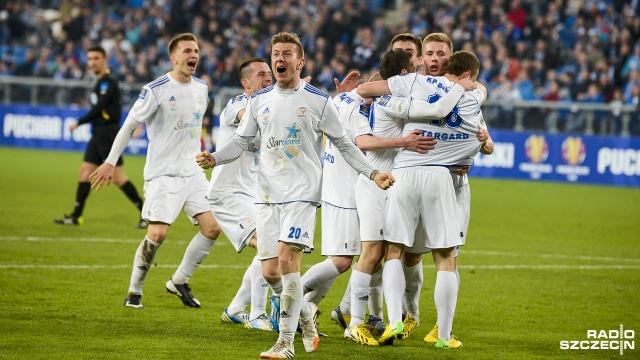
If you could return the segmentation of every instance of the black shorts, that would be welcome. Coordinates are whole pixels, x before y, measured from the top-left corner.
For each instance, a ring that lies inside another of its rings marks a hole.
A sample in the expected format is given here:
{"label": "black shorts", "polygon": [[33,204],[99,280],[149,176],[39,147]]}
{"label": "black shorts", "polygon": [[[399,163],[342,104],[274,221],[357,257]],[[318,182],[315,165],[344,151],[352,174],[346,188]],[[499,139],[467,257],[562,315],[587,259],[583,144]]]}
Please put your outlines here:
{"label": "black shorts", "polygon": [[[111,149],[113,143],[113,139],[109,138],[92,137],[87,146],[83,160],[86,162],[92,163],[97,165],[101,165],[107,158]],[[121,155],[117,161],[116,166],[120,166],[123,165],[123,159]]]}

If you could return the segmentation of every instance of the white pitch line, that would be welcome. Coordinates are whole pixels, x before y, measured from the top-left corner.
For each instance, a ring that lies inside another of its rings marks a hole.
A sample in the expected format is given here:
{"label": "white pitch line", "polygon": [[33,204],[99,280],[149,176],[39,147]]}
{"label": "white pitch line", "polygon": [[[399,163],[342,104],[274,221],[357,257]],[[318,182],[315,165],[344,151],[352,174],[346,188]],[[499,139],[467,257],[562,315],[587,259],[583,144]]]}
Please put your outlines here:
{"label": "white pitch line", "polygon": [[636,258],[628,258],[606,257],[575,255],[555,254],[533,253],[527,253],[527,254],[511,252],[492,251],[472,250],[468,250],[461,247],[460,254],[465,255],[463,254],[480,255],[505,256],[520,257],[524,256],[529,257],[551,258],[560,259],[579,260],[594,261],[623,262],[640,263],[640,259]]}
{"label": "white pitch line", "polygon": [[[544,265],[460,265],[460,269],[465,270],[640,270],[640,265]],[[45,269],[62,270],[69,269],[73,270],[94,269],[130,269],[132,265],[128,264],[114,265],[69,265],[59,264],[55,265],[39,264],[0,264],[0,269]],[[200,265],[200,268],[211,269],[225,268],[226,269],[246,269],[248,265],[232,265],[210,264],[208,265]],[[176,264],[163,264],[152,267],[176,269],[179,266]],[[312,265],[303,265],[302,268],[308,268]],[[423,266],[431,270],[432,266]]]}

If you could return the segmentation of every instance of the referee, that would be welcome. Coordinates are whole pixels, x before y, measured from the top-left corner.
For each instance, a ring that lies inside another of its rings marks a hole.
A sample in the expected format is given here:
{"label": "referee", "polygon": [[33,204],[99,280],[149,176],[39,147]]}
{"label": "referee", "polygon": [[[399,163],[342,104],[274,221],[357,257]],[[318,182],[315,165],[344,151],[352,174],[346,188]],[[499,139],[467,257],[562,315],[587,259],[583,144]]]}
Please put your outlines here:
{"label": "referee", "polygon": [[[73,132],[78,126],[88,123],[92,123],[92,137],[87,146],[80,170],[74,210],[70,215],[65,215],[59,219],[54,219],[55,223],[65,225],[83,225],[82,215],[85,203],[89,195],[91,186],[90,181],[90,174],[105,161],[120,127],[121,111],[121,93],[116,78],[111,75],[107,67],[107,58],[106,51],[100,46],[94,46],[87,50],[87,62],[89,71],[93,71],[97,79],[90,99],[92,106],[88,113],[69,126],[69,130]],[[123,160],[121,156],[117,161],[112,180],[141,212],[143,202],[135,187],[128,179],[123,169]],[[147,228],[147,223],[140,218],[137,228]]]}

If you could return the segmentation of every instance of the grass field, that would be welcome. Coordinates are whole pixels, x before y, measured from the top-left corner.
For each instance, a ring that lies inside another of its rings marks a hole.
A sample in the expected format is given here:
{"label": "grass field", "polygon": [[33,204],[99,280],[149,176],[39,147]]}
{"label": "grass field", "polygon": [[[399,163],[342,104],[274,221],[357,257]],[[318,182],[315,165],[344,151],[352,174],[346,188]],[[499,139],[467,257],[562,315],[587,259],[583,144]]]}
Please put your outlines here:
{"label": "grass field", "polygon": [[[72,210],[81,153],[0,148],[0,199],[0,268],[3,273],[0,290],[0,358],[25,359],[254,359],[273,344],[277,334],[249,330],[220,323],[220,313],[231,300],[253,255],[249,250],[239,256],[223,236],[190,282],[196,296],[202,303],[202,309],[187,308],[164,292],[164,283],[178,266],[187,244],[196,231],[183,215],[172,227],[145,282],[144,310],[127,309],[121,305],[127,290],[133,256],[144,232],[132,229],[138,218],[135,209],[114,185],[91,194],[85,212],[85,227],[65,227],[54,225],[52,219]],[[472,179],[472,215],[468,241],[460,256],[461,286],[453,332],[465,345],[459,350],[437,350],[421,341],[436,320],[432,296],[435,273],[431,261],[426,261],[421,313],[422,323],[413,336],[391,347],[365,348],[341,338],[341,329],[330,320],[330,310],[338,304],[348,280],[346,274],[338,278],[332,290],[321,304],[320,330],[328,334],[315,354],[305,354],[300,339],[296,338],[297,357],[307,359],[570,359],[640,358],[640,234],[640,189],[534,182]],[[560,340],[587,340],[587,330],[620,329],[635,329],[635,349],[627,349],[621,357],[618,350],[560,350]],[[124,168],[141,191],[143,158],[128,156]],[[317,251],[303,259],[305,269],[322,259]],[[318,231],[315,247],[320,246]]]}

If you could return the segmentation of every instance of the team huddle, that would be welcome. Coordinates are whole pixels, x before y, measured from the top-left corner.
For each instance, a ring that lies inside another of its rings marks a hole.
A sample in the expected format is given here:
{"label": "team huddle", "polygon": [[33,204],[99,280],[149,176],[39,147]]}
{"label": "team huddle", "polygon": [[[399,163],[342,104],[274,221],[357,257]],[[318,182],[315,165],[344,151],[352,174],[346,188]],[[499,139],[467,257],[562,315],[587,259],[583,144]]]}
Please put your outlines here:
{"label": "team huddle", "polygon": [[[451,333],[459,286],[457,267],[458,247],[464,245],[469,220],[470,192],[466,174],[477,153],[491,154],[493,147],[480,108],[487,96],[485,87],[475,81],[481,65],[474,54],[462,50],[453,54],[451,40],[444,34],[431,34],[423,40],[409,33],[396,36],[380,65],[380,72],[366,83],[361,83],[359,73],[353,72],[337,85],[338,94],[333,98],[305,82],[300,76],[305,61],[303,46],[296,35],[284,32],[272,36],[271,67],[261,58],[249,58],[238,67],[244,93],[232,98],[222,112],[216,152],[200,151],[200,131],[207,102],[207,84],[194,76],[200,54],[195,36],[187,33],[176,36],[168,46],[174,70],[144,86],[117,136],[106,161],[91,176],[93,189],[112,179],[115,165],[139,124],[146,123],[149,145],[144,172],[145,196],[141,217],[148,223],[147,234],[136,251],[125,307],[142,308],[143,281],[170,227],[182,209],[200,229],[188,246],[181,264],[166,284],[167,291],[179,297],[186,306],[200,307],[187,282],[211,249],[222,230],[239,253],[247,246],[257,251],[233,300],[222,312],[221,321],[279,333],[277,341],[260,358],[293,358],[295,332],[301,332],[305,352],[317,351],[320,340],[316,323],[318,306],[338,276],[354,266],[343,299],[330,315],[344,330],[344,337],[368,346],[387,345],[411,335],[420,322],[419,299],[423,280],[422,256],[431,251],[437,271],[434,295],[438,319],[424,340],[440,348],[457,348],[463,345]],[[301,274],[302,254],[314,249],[316,211],[322,205],[322,255],[328,258]],[[210,182],[201,170],[213,167]],[[387,322],[383,321],[383,298],[387,306]],[[266,311],[270,288],[270,312]],[[424,74],[416,73],[422,65]]]}

